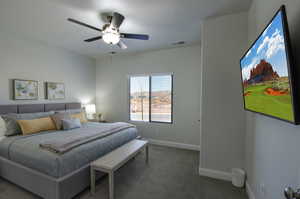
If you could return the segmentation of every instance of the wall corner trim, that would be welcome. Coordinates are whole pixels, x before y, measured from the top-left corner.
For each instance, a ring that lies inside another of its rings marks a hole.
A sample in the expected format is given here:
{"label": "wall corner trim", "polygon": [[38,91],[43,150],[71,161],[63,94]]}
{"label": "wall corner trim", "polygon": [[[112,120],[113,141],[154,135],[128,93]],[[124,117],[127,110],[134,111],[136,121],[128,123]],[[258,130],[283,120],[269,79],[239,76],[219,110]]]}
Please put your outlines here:
{"label": "wall corner trim", "polygon": [[174,142],[160,140],[150,139],[144,138],[149,141],[150,144],[154,145],[170,147],[183,149],[196,151],[200,151],[200,146],[196,145],[186,144]]}
{"label": "wall corner trim", "polygon": [[248,181],[246,181],[246,191],[249,199],[255,199],[255,197],[254,193],[251,188],[250,183],[249,185]]}
{"label": "wall corner trim", "polygon": [[231,173],[215,170],[204,168],[199,167],[199,172],[200,176],[204,176],[212,178],[217,179],[228,181],[231,181]]}

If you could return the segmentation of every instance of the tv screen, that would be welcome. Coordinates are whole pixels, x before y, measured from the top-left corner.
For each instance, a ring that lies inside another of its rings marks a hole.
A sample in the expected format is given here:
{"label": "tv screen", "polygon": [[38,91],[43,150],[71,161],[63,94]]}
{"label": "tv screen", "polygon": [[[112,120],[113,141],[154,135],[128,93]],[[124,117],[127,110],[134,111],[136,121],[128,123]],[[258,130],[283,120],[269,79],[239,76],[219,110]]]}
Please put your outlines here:
{"label": "tv screen", "polygon": [[250,48],[240,60],[241,73],[243,90],[244,106],[246,110],[252,111],[283,120],[294,123],[298,123],[294,104],[295,100],[293,77],[296,74],[293,72],[290,45],[285,8],[283,5],[277,12],[273,18]]}

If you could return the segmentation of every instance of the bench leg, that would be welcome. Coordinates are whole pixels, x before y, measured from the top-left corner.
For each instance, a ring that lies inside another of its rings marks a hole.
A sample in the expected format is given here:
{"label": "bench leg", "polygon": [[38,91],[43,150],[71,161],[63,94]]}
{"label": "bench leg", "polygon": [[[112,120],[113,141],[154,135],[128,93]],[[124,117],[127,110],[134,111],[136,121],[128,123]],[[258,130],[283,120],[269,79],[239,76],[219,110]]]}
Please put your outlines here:
{"label": "bench leg", "polygon": [[91,167],[90,173],[91,177],[91,193],[94,194],[95,194],[95,170]]}
{"label": "bench leg", "polygon": [[150,162],[149,161],[149,146],[147,144],[146,149],[146,163]]}
{"label": "bench leg", "polygon": [[110,199],[114,199],[114,173],[115,172],[111,171],[109,173],[109,197]]}

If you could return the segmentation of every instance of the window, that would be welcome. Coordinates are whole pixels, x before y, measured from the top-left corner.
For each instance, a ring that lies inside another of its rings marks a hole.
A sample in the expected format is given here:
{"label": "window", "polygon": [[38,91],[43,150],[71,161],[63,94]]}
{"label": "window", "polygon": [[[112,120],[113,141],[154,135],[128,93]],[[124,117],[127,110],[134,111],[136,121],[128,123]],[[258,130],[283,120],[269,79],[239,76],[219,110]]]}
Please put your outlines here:
{"label": "window", "polygon": [[154,75],[148,76],[131,76],[129,80],[130,110],[130,120],[135,121],[153,122],[172,123],[173,121],[173,117],[172,113],[173,105],[173,75]]}
{"label": "window", "polygon": [[149,100],[150,96],[149,93],[150,87],[149,76],[138,76],[136,77],[131,77],[130,80],[130,120],[137,121],[149,121]]}

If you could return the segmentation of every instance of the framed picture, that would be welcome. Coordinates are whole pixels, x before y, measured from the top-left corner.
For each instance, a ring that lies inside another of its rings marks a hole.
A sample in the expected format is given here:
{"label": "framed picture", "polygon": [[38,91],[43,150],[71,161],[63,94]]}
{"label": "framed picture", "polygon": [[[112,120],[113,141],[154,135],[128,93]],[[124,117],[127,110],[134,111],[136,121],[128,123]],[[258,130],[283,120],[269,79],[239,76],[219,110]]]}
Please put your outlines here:
{"label": "framed picture", "polygon": [[46,98],[50,100],[63,99],[65,99],[65,87],[64,83],[48,82],[46,82]]}
{"label": "framed picture", "polygon": [[13,88],[14,100],[38,100],[38,81],[30,80],[24,80],[14,79],[13,82]]}

